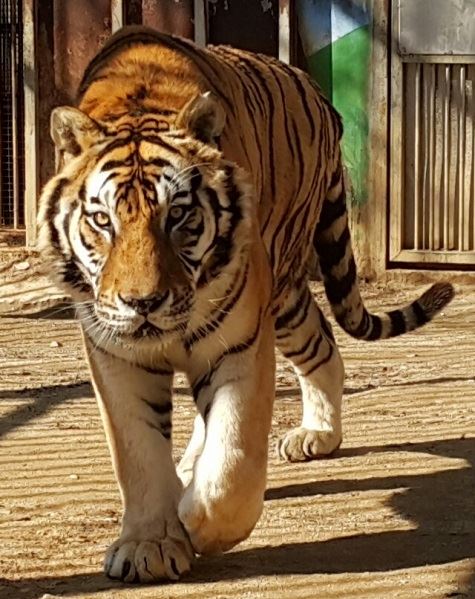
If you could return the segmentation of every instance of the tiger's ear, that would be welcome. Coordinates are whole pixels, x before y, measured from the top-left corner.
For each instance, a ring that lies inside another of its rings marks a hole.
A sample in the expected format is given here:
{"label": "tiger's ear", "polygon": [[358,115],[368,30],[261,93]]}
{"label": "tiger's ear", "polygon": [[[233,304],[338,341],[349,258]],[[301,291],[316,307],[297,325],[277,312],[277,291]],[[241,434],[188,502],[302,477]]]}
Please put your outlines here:
{"label": "tiger's ear", "polygon": [[93,120],[80,110],[69,106],[62,106],[54,109],[51,114],[50,123],[50,133],[57,149],[64,159],[79,155],[82,152],[95,140],[99,137],[100,133],[99,126]]}
{"label": "tiger's ear", "polygon": [[196,96],[184,106],[177,118],[176,123],[177,128],[185,128],[189,130],[195,138],[206,143],[214,143],[217,137],[219,137],[224,127],[226,115],[224,110],[220,103],[212,95],[210,91]]}

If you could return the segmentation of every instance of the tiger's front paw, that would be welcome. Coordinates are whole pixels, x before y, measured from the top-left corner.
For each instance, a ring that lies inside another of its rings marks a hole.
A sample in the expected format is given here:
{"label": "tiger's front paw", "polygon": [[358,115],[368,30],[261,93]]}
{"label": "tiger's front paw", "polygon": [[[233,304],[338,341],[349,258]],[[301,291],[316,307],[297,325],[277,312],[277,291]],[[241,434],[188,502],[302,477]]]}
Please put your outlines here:
{"label": "tiger's front paw", "polygon": [[251,533],[261,513],[263,504],[262,495],[253,499],[251,491],[248,495],[232,496],[223,493],[214,497],[209,494],[202,494],[197,490],[192,482],[186,491],[184,496],[179,505],[178,511],[179,517],[188,534],[194,549],[199,554],[214,554],[227,551],[248,537]]}
{"label": "tiger's front paw", "polygon": [[127,582],[148,583],[163,580],[178,580],[182,575],[191,569],[191,564],[194,558],[194,553],[190,542],[181,526],[174,525],[172,532],[165,527],[165,535],[155,537],[151,531],[146,535],[134,535],[129,533],[125,538],[121,537],[111,545],[106,553],[104,565],[105,574],[110,578]]}
{"label": "tiger's front paw", "polygon": [[283,438],[279,440],[277,448],[279,455],[282,459],[292,462],[305,461],[321,458],[330,454],[338,448],[341,443],[341,435],[333,431],[320,431],[299,427],[289,431]]}

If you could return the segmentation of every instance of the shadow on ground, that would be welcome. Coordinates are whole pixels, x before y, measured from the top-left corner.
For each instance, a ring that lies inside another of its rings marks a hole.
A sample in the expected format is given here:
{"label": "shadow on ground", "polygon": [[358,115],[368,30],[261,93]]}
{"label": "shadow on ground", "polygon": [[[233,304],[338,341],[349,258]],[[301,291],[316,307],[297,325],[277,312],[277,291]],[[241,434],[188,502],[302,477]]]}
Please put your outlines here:
{"label": "shadow on ground", "polygon": [[[288,497],[324,495],[356,491],[404,488],[408,490],[394,494],[388,502],[392,509],[414,523],[414,530],[341,537],[321,542],[304,542],[235,551],[226,555],[198,560],[194,570],[182,583],[207,583],[276,575],[305,574],[331,574],[393,571],[398,569],[447,563],[475,557],[475,516],[473,511],[475,439],[455,439],[412,444],[365,447],[340,450],[334,459],[400,450],[463,459],[467,464],[466,468],[416,475],[389,476],[359,480],[334,480],[319,482],[310,481],[267,490],[266,501],[278,501]],[[26,599],[35,599],[47,592],[66,596],[81,593],[90,595],[101,591],[123,587],[98,573],[54,578],[41,578],[12,582],[0,579],[0,597],[15,597],[20,595]],[[473,577],[458,593],[448,595],[454,597],[475,597],[475,581]]]}

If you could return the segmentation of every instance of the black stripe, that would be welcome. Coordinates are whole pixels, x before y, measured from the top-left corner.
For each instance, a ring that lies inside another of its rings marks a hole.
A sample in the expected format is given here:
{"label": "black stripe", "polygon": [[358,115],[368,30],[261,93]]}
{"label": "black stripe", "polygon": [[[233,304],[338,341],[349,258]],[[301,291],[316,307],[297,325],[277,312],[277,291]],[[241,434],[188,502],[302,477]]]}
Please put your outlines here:
{"label": "black stripe", "polygon": [[303,376],[306,377],[310,375],[316,370],[320,367],[328,362],[331,358],[333,354],[334,349],[333,344],[329,344],[329,352],[327,356],[321,360],[307,372],[303,373]]}
{"label": "black stripe", "polygon": [[[242,275],[242,279],[239,286],[228,302],[222,306],[220,306],[209,316],[214,319],[200,327],[187,336],[184,341],[184,345],[187,352],[191,351],[194,344],[208,336],[211,333],[216,330],[229,314],[240,298],[246,285],[248,276],[248,263],[245,270]],[[233,283],[232,291],[240,279],[236,278]],[[217,313],[216,317],[212,316]]]}
{"label": "black stripe", "polygon": [[311,343],[314,338],[314,334],[312,333],[311,335],[305,343],[299,349],[289,352],[283,352],[283,355],[287,358],[291,359],[290,358],[298,356],[306,352]]}
{"label": "black stripe", "polygon": [[312,349],[309,356],[303,359],[296,363],[297,366],[302,366],[308,362],[314,359],[318,354],[318,353],[323,337],[324,336],[320,335],[315,339],[314,335],[315,342],[313,345]]}
{"label": "black stripe", "polygon": [[156,414],[161,415],[168,414],[172,409],[172,405],[171,401],[167,401],[163,403],[155,403],[148,400],[144,398],[142,398],[143,400]]}
{"label": "black stripe", "polygon": [[[371,320],[368,311],[364,309],[361,321],[356,329],[351,331],[346,331],[350,334],[356,338],[360,338],[365,337],[370,325]],[[341,316],[337,318],[337,322],[341,325],[343,329],[347,330],[346,326],[347,327],[345,319],[346,317],[346,313]]]}
{"label": "black stripe", "polygon": [[[267,99],[268,109],[266,114],[264,114],[267,123],[268,141],[268,146],[267,150],[269,159],[269,164],[271,192],[271,197],[276,198],[276,187],[275,166],[274,145],[273,122],[275,115],[275,105],[273,95],[269,89],[266,81],[260,69],[254,65],[250,56],[244,56],[243,54],[242,59],[246,63],[256,79],[258,80],[261,88],[265,93]],[[254,60],[258,58],[257,56],[253,55]]]}
{"label": "black stripe", "polygon": [[381,318],[375,315],[370,314],[369,316],[372,325],[370,333],[368,337],[365,338],[368,340],[377,340],[381,338],[382,328],[382,322]]}
{"label": "black stripe", "polygon": [[338,239],[330,241],[322,241],[317,234],[315,236],[314,245],[318,254],[320,267],[324,273],[330,272],[334,266],[338,265],[342,261],[345,256],[348,244],[350,243],[350,232],[348,227],[346,226]]}
{"label": "black stripe", "polygon": [[257,339],[261,328],[261,313],[259,316],[256,328],[249,338],[242,342],[230,347],[220,355],[208,373],[197,380],[192,384],[192,391],[195,402],[197,402],[200,394],[203,388],[210,385],[215,374],[218,369],[227,356],[236,355],[251,348]]}
{"label": "black stripe", "polygon": [[160,368],[154,367],[148,367],[137,363],[133,365],[137,366],[136,367],[141,369],[148,373],[156,375],[167,376],[172,376],[173,374],[173,370],[168,370]]}
{"label": "black stripe", "polygon": [[168,430],[163,430],[165,429],[161,426],[154,423],[152,423],[147,420],[145,420],[145,421],[149,427],[153,429],[158,431],[161,435],[162,434],[165,439],[169,440],[171,437],[171,428]]}
{"label": "black stripe", "polygon": [[61,198],[64,188],[70,181],[66,178],[60,178],[57,182],[56,186],[48,199],[48,207],[45,218],[50,230],[51,242],[56,249],[60,249],[59,234],[54,224],[55,217],[57,216],[59,207],[59,201]]}
{"label": "black stripe", "polygon": [[330,324],[325,317],[321,310],[317,307],[319,313],[320,321],[320,325],[323,332],[327,338],[333,341],[335,341],[335,340],[332,329]]}
{"label": "black stripe", "polygon": [[417,327],[418,326],[420,326],[428,322],[429,322],[430,319],[422,307],[418,302],[416,299],[411,305],[411,307],[416,318]]}
{"label": "black stripe", "polygon": [[303,183],[304,175],[305,164],[302,147],[301,145],[300,136],[297,125],[294,118],[292,118],[291,121],[293,132],[293,136],[296,144],[298,159],[297,158],[298,170],[298,180],[297,184],[296,189],[301,189]]}
{"label": "black stripe", "polygon": [[[281,67],[286,74],[291,78],[296,86],[298,91],[301,98],[302,105],[306,114],[311,133],[311,143],[313,143],[315,139],[316,133],[316,129],[315,120],[309,108],[306,91],[305,88],[296,71],[284,63],[280,63]],[[321,97],[320,93],[319,95],[320,99]]]}
{"label": "black stripe", "polygon": [[339,305],[351,292],[355,284],[357,275],[356,264],[352,254],[348,266],[348,271],[343,277],[339,278],[332,276],[330,273],[324,272],[324,284],[327,297],[329,301],[332,305]]}
{"label": "black stripe", "polygon": [[390,335],[391,337],[400,335],[406,333],[406,325],[403,313],[401,310],[396,310],[388,312],[388,316],[391,321],[391,328]]}
{"label": "black stripe", "polygon": [[[294,330],[298,328],[303,323],[307,317],[309,308],[312,298],[311,293],[307,287],[303,290],[305,295],[302,295],[297,299],[296,304],[276,319],[275,328],[277,330],[290,328]],[[290,327],[289,326],[292,320],[298,315],[301,310],[303,315]],[[306,300],[304,304],[300,303],[302,300]]]}
{"label": "black stripe", "polygon": [[340,196],[333,202],[327,199],[325,199],[316,229],[316,236],[329,228],[335,221],[343,216],[347,212],[346,203],[346,196],[345,191],[343,188]]}

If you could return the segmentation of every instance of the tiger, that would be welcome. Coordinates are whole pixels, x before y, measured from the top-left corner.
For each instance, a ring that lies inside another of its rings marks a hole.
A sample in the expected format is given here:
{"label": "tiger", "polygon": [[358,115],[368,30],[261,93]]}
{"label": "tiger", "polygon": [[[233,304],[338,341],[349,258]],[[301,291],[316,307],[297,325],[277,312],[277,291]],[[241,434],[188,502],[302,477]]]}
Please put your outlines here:
{"label": "tiger", "polygon": [[[294,462],[328,456],[340,446],[344,368],[332,329],[309,289],[308,263],[310,254],[317,254],[326,295],[337,323],[351,336],[365,340],[387,339],[423,326],[453,298],[451,283],[436,283],[408,306],[379,315],[369,313],[362,301],[350,236],[340,141],[343,131],[341,118],[308,74],[275,58],[226,46],[199,46],[189,40],[134,25],[114,33],[85,69],[75,106],[58,106],[51,113],[51,133],[57,157],[57,171],[42,191],[38,211],[39,248],[52,276],[73,298],[123,505],[120,536],[105,553],[105,575],[127,582],[175,581],[191,568],[196,556],[226,551],[251,535],[263,508],[275,383],[275,347],[292,363],[302,388],[303,420],[277,443],[280,458]],[[193,432],[178,467],[172,459],[172,382],[175,371],[185,373],[197,408]]]}

